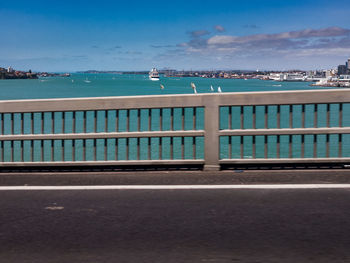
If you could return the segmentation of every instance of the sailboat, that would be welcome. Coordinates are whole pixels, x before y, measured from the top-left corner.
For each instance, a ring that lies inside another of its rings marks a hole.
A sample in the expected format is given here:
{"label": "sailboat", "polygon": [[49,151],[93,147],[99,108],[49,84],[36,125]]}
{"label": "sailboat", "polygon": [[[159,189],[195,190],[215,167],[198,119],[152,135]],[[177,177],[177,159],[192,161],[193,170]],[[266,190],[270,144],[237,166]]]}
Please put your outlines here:
{"label": "sailboat", "polygon": [[197,94],[196,87],[194,83],[192,81],[191,83],[191,87],[192,87],[195,94]]}
{"label": "sailboat", "polygon": [[89,81],[87,77],[84,81],[86,83],[91,83],[90,79]]}
{"label": "sailboat", "polygon": [[223,93],[222,92],[220,85],[217,90],[218,90],[219,93]]}
{"label": "sailboat", "polygon": [[210,89],[213,93],[214,89],[212,85],[211,84]]}

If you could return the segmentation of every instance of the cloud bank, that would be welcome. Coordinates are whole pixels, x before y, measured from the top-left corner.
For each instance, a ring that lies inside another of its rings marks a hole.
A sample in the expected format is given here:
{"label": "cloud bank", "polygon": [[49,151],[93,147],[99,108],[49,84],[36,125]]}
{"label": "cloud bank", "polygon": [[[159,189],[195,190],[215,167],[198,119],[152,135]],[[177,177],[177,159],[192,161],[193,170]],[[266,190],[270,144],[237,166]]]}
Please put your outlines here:
{"label": "cloud bank", "polygon": [[345,56],[349,55],[350,51],[350,29],[338,27],[330,27],[318,29],[307,29],[295,31],[282,32],[274,34],[255,34],[243,36],[225,35],[216,35],[205,38],[207,31],[194,31],[193,37],[187,42],[177,45],[188,53],[195,53],[217,55],[223,54],[228,55],[254,56],[259,55],[281,55],[294,54],[297,56],[304,56],[313,55],[319,53],[323,55],[328,53],[332,55],[345,52]]}

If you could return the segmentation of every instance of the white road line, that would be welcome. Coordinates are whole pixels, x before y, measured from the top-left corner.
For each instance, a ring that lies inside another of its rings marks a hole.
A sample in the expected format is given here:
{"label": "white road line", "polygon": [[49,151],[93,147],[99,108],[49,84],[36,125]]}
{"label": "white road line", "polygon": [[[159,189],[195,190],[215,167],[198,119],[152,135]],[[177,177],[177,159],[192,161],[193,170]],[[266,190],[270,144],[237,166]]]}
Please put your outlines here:
{"label": "white road line", "polygon": [[38,190],[199,190],[222,189],[346,189],[350,188],[350,184],[275,184],[271,185],[95,185],[73,186],[0,186],[0,191],[15,191]]}

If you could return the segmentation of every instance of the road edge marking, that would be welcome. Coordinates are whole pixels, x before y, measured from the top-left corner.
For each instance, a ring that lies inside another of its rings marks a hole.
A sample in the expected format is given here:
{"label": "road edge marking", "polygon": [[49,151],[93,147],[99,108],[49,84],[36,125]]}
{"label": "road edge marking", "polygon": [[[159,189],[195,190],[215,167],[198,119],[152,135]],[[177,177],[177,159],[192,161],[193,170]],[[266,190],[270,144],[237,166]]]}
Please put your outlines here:
{"label": "road edge marking", "polygon": [[350,189],[350,184],[265,184],[251,185],[245,184],[247,185],[93,185],[63,186],[0,186],[0,191],[35,191],[46,190],[44,191],[63,190],[196,190],[235,189],[292,189]]}

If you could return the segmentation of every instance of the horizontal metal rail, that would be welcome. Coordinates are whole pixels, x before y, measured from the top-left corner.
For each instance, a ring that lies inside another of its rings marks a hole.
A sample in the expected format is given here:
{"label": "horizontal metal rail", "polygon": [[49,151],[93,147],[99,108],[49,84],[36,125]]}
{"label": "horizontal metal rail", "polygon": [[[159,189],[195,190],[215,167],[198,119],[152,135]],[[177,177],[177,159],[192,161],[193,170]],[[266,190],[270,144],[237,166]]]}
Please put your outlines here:
{"label": "horizontal metal rail", "polygon": [[4,162],[0,165],[6,167],[18,166],[23,167],[30,166],[34,166],[38,167],[43,166],[112,166],[121,166],[136,165],[140,166],[153,165],[153,166],[160,165],[169,165],[167,164],[176,165],[195,165],[204,164],[204,159],[198,159],[194,160],[133,160],[111,161],[70,161],[58,162],[60,161],[54,162]]}
{"label": "horizontal metal rail", "polygon": [[277,158],[258,158],[254,159],[223,159],[219,160],[220,164],[272,164],[276,163],[285,164],[302,163],[305,164],[305,163],[309,164],[324,163],[343,163],[350,162],[350,158]]}
{"label": "horizontal metal rail", "polygon": [[271,135],[307,135],[330,134],[350,134],[350,127],[342,127],[338,128],[295,128],[289,129],[291,128],[269,129],[248,129],[226,130],[220,130],[219,133],[220,136],[248,136]]}
{"label": "horizontal metal rail", "polygon": [[203,107],[209,104],[213,100],[217,102],[219,106],[250,105],[279,105],[302,104],[335,103],[350,102],[350,91],[343,89],[335,89],[333,90],[311,90],[295,91],[261,92],[243,92],[231,93],[209,94],[171,95],[145,96],[106,97],[94,98],[76,98],[54,99],[26,100],[14,100],[0,101],[0,112],[6,113],[43,112],[80,111],[97,110],[157,108],[198,107]]}
{"label": "horizontal metal rail", "polygon": [[189,130],[187,131],[170,131],[134,132],[113,132],[105,133],[107,132],[95,133],[76,133],[54,134],[34,134],[12,135],[6,135],[0,136],[0,141],[9,141],[32,140],[61,140],[84,139],[105,139],[128,138],[148,138],[171,137],[193,137],[204,136],[204,130],[191,131],[193,130]]}

